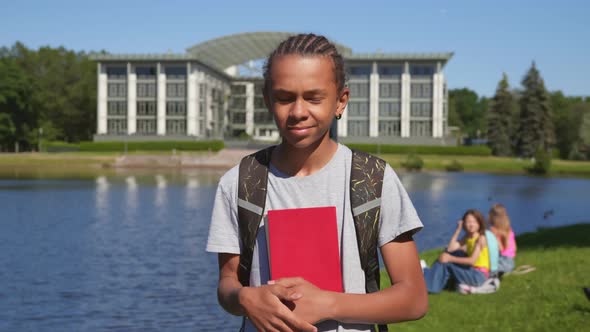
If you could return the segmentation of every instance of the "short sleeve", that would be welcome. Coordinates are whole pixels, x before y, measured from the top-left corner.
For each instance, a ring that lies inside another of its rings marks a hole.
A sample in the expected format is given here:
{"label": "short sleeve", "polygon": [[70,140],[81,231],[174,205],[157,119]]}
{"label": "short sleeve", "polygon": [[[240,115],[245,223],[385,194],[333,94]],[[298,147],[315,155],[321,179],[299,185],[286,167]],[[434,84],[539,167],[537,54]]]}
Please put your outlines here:
{"label": "short sleeve", "polygon": [[238,171],[238,167],[234,167],[221,178],[217,189],[213,208],[207,244],[206,251],[216,253],[223,253],[240,254],[240,244],[237,217],[237,199],[234,199],[236,195]]}
{"label": "short sleeve", "polygon": [[381,226],[379,236],[379,246],[382,246],[398,237],[400,235],[407,232],[414,233],[418,232],[423,226],[414,206],[400,180],[394,170],[388,164],[385,170],[383,182],[381,202]]}

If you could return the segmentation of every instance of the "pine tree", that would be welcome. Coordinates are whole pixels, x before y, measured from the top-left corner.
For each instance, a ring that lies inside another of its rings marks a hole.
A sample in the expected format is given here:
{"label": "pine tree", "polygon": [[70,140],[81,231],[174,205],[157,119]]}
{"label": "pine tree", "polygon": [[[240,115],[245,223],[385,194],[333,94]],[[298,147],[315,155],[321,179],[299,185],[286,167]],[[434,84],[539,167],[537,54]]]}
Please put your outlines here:
{"label": "pine tree", "polygon": [[494,97],[491,102],[491,106],[488,112],[488,118],[487,135],[490,147],[494,155],[503,156],[509,156],[511,153],[511,141],[510,136],[512,112],[512,95],[509,89],[509,85],[507,75],[503,73],[503,78],[499,83]]}
{"label": "pine tree", "polygon": [[555,139],[551,108],[549,100],[549,96],[545,88],[543,80],[533,61],[533,64],[523,79],[522,83],[524,90],[520,100],[520,116],[518,148],[519,154],[524,157],[533,157],[539,148],[547,152],[555,144]]}

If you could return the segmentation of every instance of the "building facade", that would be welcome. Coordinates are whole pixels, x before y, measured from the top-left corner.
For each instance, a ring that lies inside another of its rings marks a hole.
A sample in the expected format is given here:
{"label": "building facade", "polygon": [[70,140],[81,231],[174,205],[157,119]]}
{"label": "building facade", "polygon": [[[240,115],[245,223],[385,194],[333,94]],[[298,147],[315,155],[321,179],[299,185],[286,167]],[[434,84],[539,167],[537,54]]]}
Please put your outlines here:
{"label": "building facade", "polygon": [[[141,140],[178,140],[221,139],[246,136],[259,140],[273,141],[280,138],[272,117],[265,107],[262,96],[263,80],[259,70],[252,63],[266,57],[279,43],[291,34],[278,32],[238,34],[214,39],[189,48],[186,54],[94,55],[98,68],[97,133],[94,140],[119,140],[123,138]],[[442,70],[453,53],[356,54],[348,47],[336,44],[343,56],[347,73],[347,85],[350,90],[350,100],[341,120],[337,122],[338,137],[346,141],[433,144],[445,143],[447,131],[448,105],[446,81]],[[250,75],[242,75],[246,69]]]}

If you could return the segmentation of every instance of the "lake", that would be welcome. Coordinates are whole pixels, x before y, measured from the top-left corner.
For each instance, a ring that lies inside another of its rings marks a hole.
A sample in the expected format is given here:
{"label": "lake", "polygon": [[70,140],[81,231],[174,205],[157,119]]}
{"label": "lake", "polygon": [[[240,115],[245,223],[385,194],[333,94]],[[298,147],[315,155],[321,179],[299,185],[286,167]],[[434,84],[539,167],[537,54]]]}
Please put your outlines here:
{"label": "lake", "polygon": [[[241,319],[228,315],[218,306],[216,297],[217,265],[216,256],[204,252],[213,200],[220,172],[194,170],[185,172],[144,173],[136,176],[131,172],[96,176],[90,179],[0,179],[0,331],[202,331],[237,330]],[[590,179],[544,178],[466,173],[408,173],[399,175],[426,227],[414,237],[420,250],[444,246],[456,227],[456,222],[467,208],[477,208],[486,214],[491,204],[501,202],[507,207],[516,233],[532,231],[538,228],[590,221],[587,215],[590,189]]]}

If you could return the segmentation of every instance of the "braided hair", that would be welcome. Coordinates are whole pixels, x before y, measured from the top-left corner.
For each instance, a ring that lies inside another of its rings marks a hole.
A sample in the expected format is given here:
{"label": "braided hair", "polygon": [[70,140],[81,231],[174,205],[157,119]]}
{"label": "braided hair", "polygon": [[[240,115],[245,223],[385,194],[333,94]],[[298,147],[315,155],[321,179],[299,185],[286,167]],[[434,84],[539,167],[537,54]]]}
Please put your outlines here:
{"label": "braided hair", "polygon": [[334,65],[334,74],[338,92],[342,91],[344,87],[346,78],[345,74],[343,57],[338,51],[333,43],[329,41],[326,37],[311,33],[307,34],[300,34],[292,36],[281,42],[276,49],[272,51],[266,61],[263,74],[264,80],[264,92],[268,94],[271,83],[270,73],[274,58],[278,56],[290,55],[315,56],[326,56],[331,58]]}

